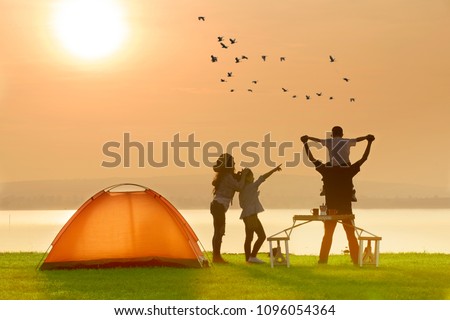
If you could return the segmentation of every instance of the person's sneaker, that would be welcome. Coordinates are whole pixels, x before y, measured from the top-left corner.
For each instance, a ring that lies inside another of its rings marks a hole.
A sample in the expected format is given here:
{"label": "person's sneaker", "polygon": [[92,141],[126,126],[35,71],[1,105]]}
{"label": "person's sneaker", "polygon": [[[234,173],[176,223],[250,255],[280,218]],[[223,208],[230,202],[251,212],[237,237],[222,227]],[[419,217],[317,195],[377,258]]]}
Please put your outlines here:
{"label": "person's sneaker", "polygon": [[248,260],[249,263],[261,264],[265,263],[265,262],[261,260],[256,257],[250,257]]}

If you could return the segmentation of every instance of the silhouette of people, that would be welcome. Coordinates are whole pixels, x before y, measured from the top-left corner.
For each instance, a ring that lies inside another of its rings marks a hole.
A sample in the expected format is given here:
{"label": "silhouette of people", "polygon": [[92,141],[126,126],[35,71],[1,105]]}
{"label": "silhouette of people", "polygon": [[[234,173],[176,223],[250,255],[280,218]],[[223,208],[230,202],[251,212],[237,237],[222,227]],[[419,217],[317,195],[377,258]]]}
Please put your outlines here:
{"label": "silhouette of people", "polygon": [[[245,180],[245,184],[239,194],[239,200],[242,211],[240,218],[244,221],[246,235],[244,245],[244,249],[246,261],[250,263],[256,263],[260,264],[265,262],[257,258],[257,255],[266,238],[265,232],[261,222],[258,217],[258,213],[265,211],[259,200],[259,186],[276,171],[281,171],[281,165],[262,175],[255,181],[253,172],[248,168],[243,170],[246,174]],[[257,239],[253,245],[253,250],[251,246],[255,232],[257,236]]]}
{"label": "silhouette of people", "polygon": [[238,176],[235,172],[235,164],[233,156],[227,153],[225,153],[218,158],[213,168],[216,174],[212,182],[213,188],[213,200],[210,205],[210,211],[213,217],[214,234],[212,239],[213,255],[213,263],[228,263],[221,257],[221,249],[222,239],[225,234],[225,226],[226,222],[225,215],[230,205],[236,191],[240,191],[245,184],[246,172],[243,172],[239,181]]}
{"label": "silhouette of people", "polygon": [[[329,156],[329,161],[332,166],[351,166],[350,157],[350,148],[356,145],[356,143],[365,140],[368,136],[359,137],[352,139],[343,138],[344,133],[342,127],[338,126],[333,126],[331,134],[331,138],[321,139],[313,137],[309,137],[309,140],[315,141],[320,143],[327,148]],[[355,194],[356,191],[353,189],[352,201],[357,201]],[[322,188],[321,196],[325,195],[325,187]]]}
{"label": "silhouette of people", "polygon": [[[372,143],[376,138],[372,135],[368,135],[364,138],[369,142],[361,159],[349,166],[329,166],[314,158],[308,145],[309,137],[306,135],[301,137],[307,155],[310,161],[314,164],[316,169],[322,176],[326,192],[325,197],[327,208],[337,210],[337,214],[342,215],[352,215],[352,194],[353,184],[352,179],[360,170],[361,165],[366,161],[369,155]],[[332,239],[337,222],[336,220],[324,221],[324,235],[322,241],[318,264],[327,264],[328,258],[332,243]],[[342,220],[342,222],[348,241],[351,258],[354,264],[358,264],[358,256],[359,246],[355,235],[354,220],[351,218]]]}

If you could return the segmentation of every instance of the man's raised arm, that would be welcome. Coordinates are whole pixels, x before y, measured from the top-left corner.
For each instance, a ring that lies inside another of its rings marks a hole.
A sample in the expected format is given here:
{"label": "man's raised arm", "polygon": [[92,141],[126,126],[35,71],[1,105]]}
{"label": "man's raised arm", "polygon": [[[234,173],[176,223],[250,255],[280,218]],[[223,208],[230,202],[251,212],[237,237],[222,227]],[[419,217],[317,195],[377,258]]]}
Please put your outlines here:
{"label": "man's raised arm", "polygon": [[316,162],[316,160],[312,154],[310,149],[308,143],[307,144],[309,137],[307,135],[303,135],[300,140],[303,142],[305,149],[307,155],[309,160],[314,163]]}
{"label": "man's raised arm", "polygon": [[376,138],[372,135],[367,135],[367,139],[368,143],[366,147],[365,151],[362,157],[358,162],[357,160],[358,165],[360,166],[367,160],[370,153],[372,143],[375,139]]}

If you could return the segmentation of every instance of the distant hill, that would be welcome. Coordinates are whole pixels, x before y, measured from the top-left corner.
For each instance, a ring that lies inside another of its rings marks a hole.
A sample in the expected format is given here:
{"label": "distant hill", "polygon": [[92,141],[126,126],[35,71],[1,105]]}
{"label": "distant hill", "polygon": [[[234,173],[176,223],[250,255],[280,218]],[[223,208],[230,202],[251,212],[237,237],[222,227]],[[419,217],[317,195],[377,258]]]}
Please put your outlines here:
{"label": "distant hill", "polygon": [[[138,178],[83,179],[75,180],[60,180],[9,182],[0,184],[0,209],[4,210],[27,209],[76,209],[98,191],[110,186],[126,182],[144,185],[160,193],[179,209],[207,209],[212,196],[211,175],[199,175],[197,176],[174,176]],[[450,208],[450,194],[442,188],[432,188],[427,186],[359,181],[356,184],[358,202],[354,204],[355,208]],[[261,187],[261,199],[265,208],[307,208],[315,206],[323,202],[324,198],[319,196],[321,181],[315,176],[281,175],[274,175],[265,183]],[[233,207],[237,207],[238,203],[234,201]]]}

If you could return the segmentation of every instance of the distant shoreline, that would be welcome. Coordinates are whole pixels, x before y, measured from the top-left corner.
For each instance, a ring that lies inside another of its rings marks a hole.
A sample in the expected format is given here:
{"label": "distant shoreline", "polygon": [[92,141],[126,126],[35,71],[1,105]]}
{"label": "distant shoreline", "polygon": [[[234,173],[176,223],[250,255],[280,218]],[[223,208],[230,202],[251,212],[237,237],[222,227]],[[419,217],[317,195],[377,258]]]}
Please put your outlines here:
{"label": "distant shoreline", "polygon": [[[212,197],[211,176],[207,175],[180,177],[148,177],[140,179],[122,178],[106,179],[30,181],[0,183],[0,210],[34,210],[79,208],[87,199],[106,187],[127,181],[149,187],[163,196],[178,209],[208,209]],[[358,181],[356,195],[359,201],[352,204],[354,208],[369,209],[401,208],[408,209],[414,208],[427,209],[450,209],[450,199],[449,190],[441,187],[435,187],[362,181]],[[272,209],[312,208],[323,202],[325,198],[320,196],[321,181],[316,177],[288,175],[284,176],[280,175],[273,178],[273,183],[265,185],[261,189],[261,199],[265,208]],[[236,195],[233,208],[238,206]]]}

